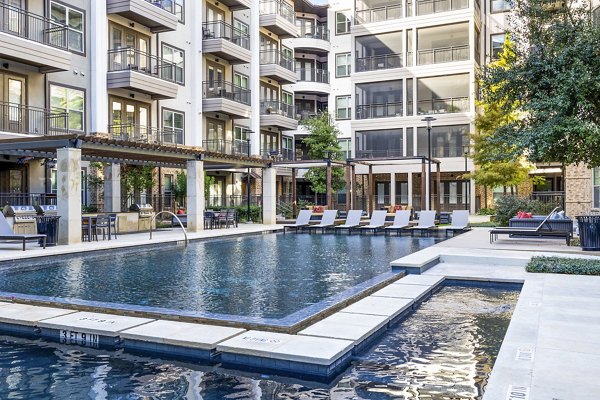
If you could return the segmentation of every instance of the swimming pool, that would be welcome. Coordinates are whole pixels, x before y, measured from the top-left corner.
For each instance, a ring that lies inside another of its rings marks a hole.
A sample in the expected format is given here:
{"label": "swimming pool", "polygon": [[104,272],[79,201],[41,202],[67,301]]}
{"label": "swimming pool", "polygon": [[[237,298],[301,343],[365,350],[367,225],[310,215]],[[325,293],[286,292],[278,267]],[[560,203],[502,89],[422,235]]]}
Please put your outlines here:
{"label": "swimming pool", "polygon": [[6,268],[0,275],[0,291],[18,296],[27,295],[57,298],[73,303],[139,310],[157,310],[184,315],[223,319],[234,319],[239,321],[288,325],[307,317],[348,296],[391,277],[389,262],[429,246],[440,240],[435,238],[392,237],[368,235],[296,235],[266,234],[229,239],[193,242],[186,248],[167,245],[117,251],[106,254],[86,254],[21,265],[17,268]]}

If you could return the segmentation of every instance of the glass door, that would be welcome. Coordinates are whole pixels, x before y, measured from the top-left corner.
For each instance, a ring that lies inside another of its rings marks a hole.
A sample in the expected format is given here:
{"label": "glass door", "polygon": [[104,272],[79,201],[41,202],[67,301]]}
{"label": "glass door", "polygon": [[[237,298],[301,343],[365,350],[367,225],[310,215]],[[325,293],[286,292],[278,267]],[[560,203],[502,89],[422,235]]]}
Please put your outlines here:
{"label": "glass door", "polygon": [[[2,106],[1,124],[3,129],[7,131],[21,133],[29,133],[29,123],[27,113],[25,108],[26,104],[25,87],[26,87],[25,78],[6,74],[0,74],[0,103]],[[39,132],[43,132],[45,120],[45,116],[39,113],[34,115],[35,120],[31,122],[37,127]]]}

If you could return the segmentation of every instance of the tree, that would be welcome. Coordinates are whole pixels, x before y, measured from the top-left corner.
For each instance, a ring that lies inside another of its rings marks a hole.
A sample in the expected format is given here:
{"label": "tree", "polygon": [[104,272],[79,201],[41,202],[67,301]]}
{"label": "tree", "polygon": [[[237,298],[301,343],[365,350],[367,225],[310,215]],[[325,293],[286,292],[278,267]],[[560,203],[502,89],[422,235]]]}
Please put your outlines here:
{"label": "tree", "polygon": [[[187,175],[185,171],[177,171],[175,178],[175,183],[173,187],[173,192],[176,198],[180,205],[185,204],[187,193]],[[204,176],[204,188],[205,198],[208,198],[210,195],[210,187],[214,184],[215,180],[214,176],[207,175],[205,171]]]}
{"label": "tree", "polygon": [[503,104],[504,111],[509,111],[513,104],[517,106],[520,117],[500,126],[488,141],[491,146],[496,146],[495,157],[517,159],[523,154],[531,161],[559,162],[566,164],[584,162],[591,167],[600,166],[600,153],[598,149],[600,142],[600,56],[598,44],[600,40],[600,27],[592,22],[589,4],[585,1],[572,0],[552,2],[545,0],[522,0],[516,2],[507,33],[515,43],[513,57],[508,67],[492,64],[485,69],[481,85],[484,98]]}
{"label": "tree", "polygon": [[[326,112],[321,112],[317,116],[304,120],[302,124],[310,134],[302,142],[307,145],[309,156],[313,159],[323,159],[340,160],[344,157],[337,137],[340,133],[336,126],[332,122],[331,116]],[[326,193],[327,185],[326,168],[309,168],[304,178],[311,183],[311,189],[316,193]],[[343,189],[345,184],[344,175],[344,171],[342,167],[332,167],[332,180],[331,184],[333,192]]]}
{"label": "tree", "polygon": [[127,195],[128,194],[139,195],[144,190],[150,190],[152,187],[154,182],[155,170],[154,166],[123,165],[121,172],[121,181]]}

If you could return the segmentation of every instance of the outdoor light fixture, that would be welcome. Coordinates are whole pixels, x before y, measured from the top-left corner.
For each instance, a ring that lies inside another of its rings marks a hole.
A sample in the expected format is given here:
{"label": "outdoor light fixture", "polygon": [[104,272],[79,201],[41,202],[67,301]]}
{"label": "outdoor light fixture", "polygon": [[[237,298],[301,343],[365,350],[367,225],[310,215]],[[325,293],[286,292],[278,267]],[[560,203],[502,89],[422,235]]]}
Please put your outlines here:
{"label": "outdoor light fixture", "polygon": [[431,151],[431,123],[437,119],[429,115],[421,120],[427,123],[428,141],[428,180],[427,184],[429,196],[427,204],[428,204],[428,210],[431,210],[431,194],[432,196],[431,189],[431,156],[432,158]]}

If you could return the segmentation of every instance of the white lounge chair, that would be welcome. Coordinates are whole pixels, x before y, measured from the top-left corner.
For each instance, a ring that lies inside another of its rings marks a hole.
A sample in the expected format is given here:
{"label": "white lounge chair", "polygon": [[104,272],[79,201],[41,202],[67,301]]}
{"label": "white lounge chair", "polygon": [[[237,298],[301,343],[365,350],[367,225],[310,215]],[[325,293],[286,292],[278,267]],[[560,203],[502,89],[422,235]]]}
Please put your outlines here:
{"label": "white lounge chair", "polygon": [[445,228],[445,234],[448,238],[448,233],[452,232],[453,235],[458,232],[462,233],[470,229],[469,224],[469,210],[454,210],[452,213],[451,222],[451,226]]}
{"label": "white lounge chair", "polygon": [[286,231],[286,229],[294,229],[297,233],[298,229],[304,228],[309,226],[309,222],[312,214],[312,210],[300,210],[295,223],[290,225],[285,225],[284,228],[284,235]]}
{"label": "white lounge chair", "polygon": [[435,221],[436,211],[421,211],[419,215],[418,225],[409,229],[412,237],[415,231],[420,231],[422,236],[424,231],[429,233],[436,228]]}
{"label": "white lounge chair", "polygon": [[313,230],[321,229],[322,234],[328,228],[332,228],[335,224],[335,219],[337,215],[337,210],[325,210],[323,214],[322,218],[319,224],[315,225],[311,225],[306,227],[309,231]]}
{"label": "white lounge chair", "polygon": [[410,227],[409,220],[410,222],[411,210],[398,210],[395,214],[394,221],[392,225],[385,228],[384,232],[389,232],[396,231],[398,235],[404,230]]}
{"label": "white lounge chair", "polygon": [[349,210],[345,223],[342,225],[335,226],[335,232],[346,230],[348,230],[349,235],[353,229],[359,228],[362,214],[362,210]]}
{"label": "white lounge chair", "polygon": [[368,225],[362,226],[359,228],[361,233],[372,229],[374,234],[376,231],[384,228],[386,216],[387,216],[387,210],[378,210],[372,212],[371,218]]}
{"label": "white lounge chair", "polygon": [[42,245],[45,250],[46,244],[47,235],[43,234],[15,234],[7,221],[2,213],[0,211],[0,242],[22,242],[22,250],[25,251],[26,249],[26,241],[35,241],[37,242],[42,241]]}

